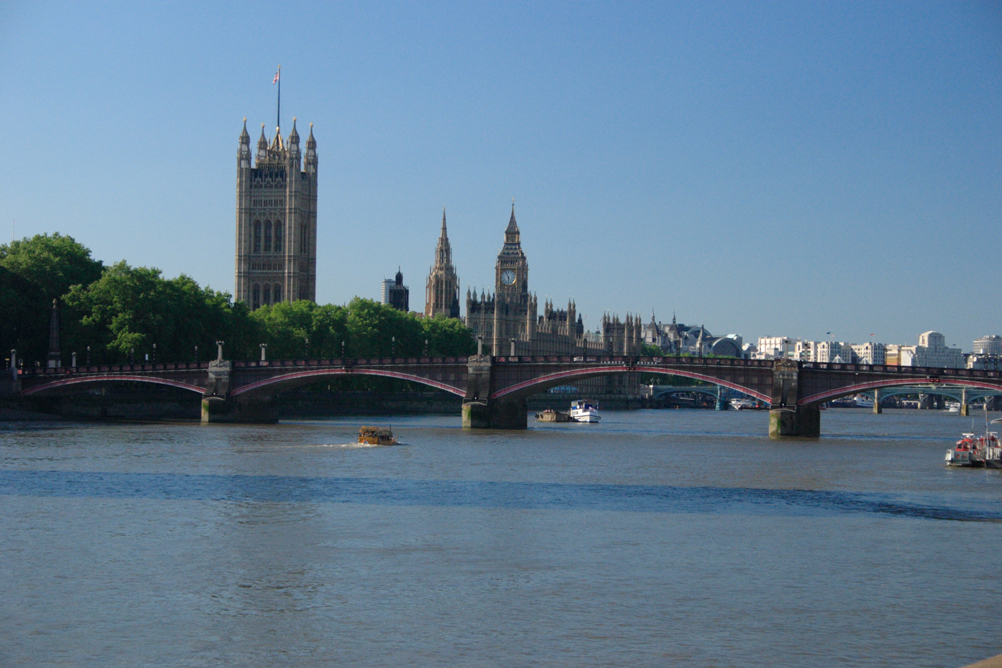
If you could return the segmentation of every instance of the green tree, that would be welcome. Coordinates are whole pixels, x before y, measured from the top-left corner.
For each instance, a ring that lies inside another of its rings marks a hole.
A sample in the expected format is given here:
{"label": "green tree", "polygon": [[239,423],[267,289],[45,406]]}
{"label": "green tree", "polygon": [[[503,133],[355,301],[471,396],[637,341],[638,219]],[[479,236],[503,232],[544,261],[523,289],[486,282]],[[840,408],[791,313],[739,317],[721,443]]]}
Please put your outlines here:
{"label": "green tree", "polygon": [[8,245],[0,245],[0,265],[41,289],[41,296],[51,304],[51,299],[63,297],[75,285],[88,285],[101,277],[102,263],[91,258],[91,251],[70,237],[55,233],[51,235],[43,234],[18,241],[13,241]]}
{"label": "green tree", "polygon": [[77,316],[66,322],[67,342],[78,350],[90,344],[92,362],[125,361],[133,353],[137,362],[154,355],[154,343],[157,362],[181,362],[194,360],[194,348],[198,345],[201,360],[213,356],[215,340],[225,340],[229,346],[227,357],[245,359],[253,355],[253,341],[259,337],[256,325],[250,320],[245,305],[233,305],[228,294],[201,287],[186,275],[164,280],[159,269],[141,267],[133,268],[123,261],[107,268],[99,279],[86,287],[75,285],[66,298],[68,312]]}
{"label": "green tree", "polygon": [[70,237],[55,233],[38,235],[0,246],[0,314],[0,347],[5,351],[15,347],[22,359],[42,361],[47,357],[52,300],[63,298],[75,284],[85,286],[101,277],[102,263],[91,258],[91,251]]}
{"label": "green tree", "polygon": [[435,356],[442,356],[459,357],[473,355],[476,351],[476,343],[471,330],[458,319],[441,316],[431,318],[425,318],[421,320],[424,336],[429,342],[429,354]]}

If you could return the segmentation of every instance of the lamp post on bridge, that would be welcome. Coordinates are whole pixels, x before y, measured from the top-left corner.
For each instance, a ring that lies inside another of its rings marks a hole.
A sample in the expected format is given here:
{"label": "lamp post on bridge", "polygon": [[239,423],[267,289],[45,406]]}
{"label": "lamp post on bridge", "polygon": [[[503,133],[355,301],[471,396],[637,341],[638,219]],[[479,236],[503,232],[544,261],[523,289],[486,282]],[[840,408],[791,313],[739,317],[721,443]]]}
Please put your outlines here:
{"label": "lamp post on bridge", "polygon": [[396,340],[395,335],[391,337],[391,357],[395,357],[395,346]]}
{"label": "lamp post on bridge", "polygon": [[428,339],[424,339],[424,356],[427,357],[428,353]]}
{"label": "lamp post on bridge", "polygon": [[129,354],[130,356],[130,365],[134,365],[134,348],[130,348]]}
{"label": "lamp post on bridge", "polygon": [[345,356],[345,342],[343,339],[341,342],[341,359],[344,360]]}
{"label": "lamp post on bridge", "polygon": [[198,347],[196,344],[194,347],[194,361],[197,365],[198,361]]}
{"label": "lamp post on bridge", "polygon": [[305,355],[306,359],[309,359],[309,339],[307,335],[305,338],[304,336],[305,342]]}
{"label": "lamp post on bridge", "polygon": [[156,363],[156,354],[157,346],[155,342],[152,345],[152,357],[153,357],[152,361],[155,366]]}
{"label": "lamp post on bridge", "polygon": [[86,365],[89,367],[91,364],[91,346],[89,345],[87,346],[86,347]]}

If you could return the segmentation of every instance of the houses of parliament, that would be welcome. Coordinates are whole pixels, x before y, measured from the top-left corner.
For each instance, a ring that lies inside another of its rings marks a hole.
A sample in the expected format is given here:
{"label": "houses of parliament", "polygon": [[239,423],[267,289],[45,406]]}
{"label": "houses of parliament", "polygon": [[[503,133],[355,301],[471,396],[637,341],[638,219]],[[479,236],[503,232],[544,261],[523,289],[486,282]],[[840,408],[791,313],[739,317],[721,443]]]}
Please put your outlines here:
{"label": "houses of parliament", "polygon": [[[295,118],[290,134],[284,139],[278,127],[269,143],[262,128],[253,162],[245,118],[239,141],[237,160],[235,280],[235,298],[253,309],[285,301],[316,300],[318,154],[312,128],[302,153]],[[513,204],[495,266],[494,291],[466,292],[464,322],[488,354],[503,355],[635,354],[642,344],[642,325],[639,317],[628,315],[624,322],[617,317],[602,316],[601,333],[588,333],[572,299],[565,309],[557,309],[550,300],[544,303],[541,315],[536,295],[529,288],[529,265],[523,249]],[[425,317],[443,316],[460,319],[460,281],[453,263],[444,210],[442,223],[426,285]]]}

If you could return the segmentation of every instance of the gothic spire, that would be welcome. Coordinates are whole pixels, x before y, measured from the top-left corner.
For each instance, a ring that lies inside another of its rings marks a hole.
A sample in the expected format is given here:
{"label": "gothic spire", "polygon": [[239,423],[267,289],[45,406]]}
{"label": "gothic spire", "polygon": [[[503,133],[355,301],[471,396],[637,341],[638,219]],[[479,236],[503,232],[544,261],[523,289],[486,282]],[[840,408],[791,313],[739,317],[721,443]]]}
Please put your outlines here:
{"label": "gothic spire", "polygon": [[249,144],[249,135],[247,131],[246,124],[247,120],[245,116],[243,119],[243,128],[239,140],[241,144]]}
{"label": "gothic spire", "polygon": [[517,224],[514,211],[514,197],[512,203],[512,209],[510,219],[507,227],[505,232],[506,236],[510,234],[518,234],[519,230]]}

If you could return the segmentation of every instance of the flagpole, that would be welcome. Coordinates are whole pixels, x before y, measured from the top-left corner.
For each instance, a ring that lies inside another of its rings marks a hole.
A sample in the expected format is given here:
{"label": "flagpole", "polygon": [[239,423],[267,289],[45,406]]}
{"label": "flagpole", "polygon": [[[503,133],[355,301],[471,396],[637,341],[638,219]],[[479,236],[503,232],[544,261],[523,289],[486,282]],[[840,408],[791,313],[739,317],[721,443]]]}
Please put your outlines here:
{"label": "flagpole", "polygon": [[278,69],[278,97],[277,114],[276,127],[278,131],[280,128],[280,114],[281,86],[280,71],[281,67],[279,64]]}

